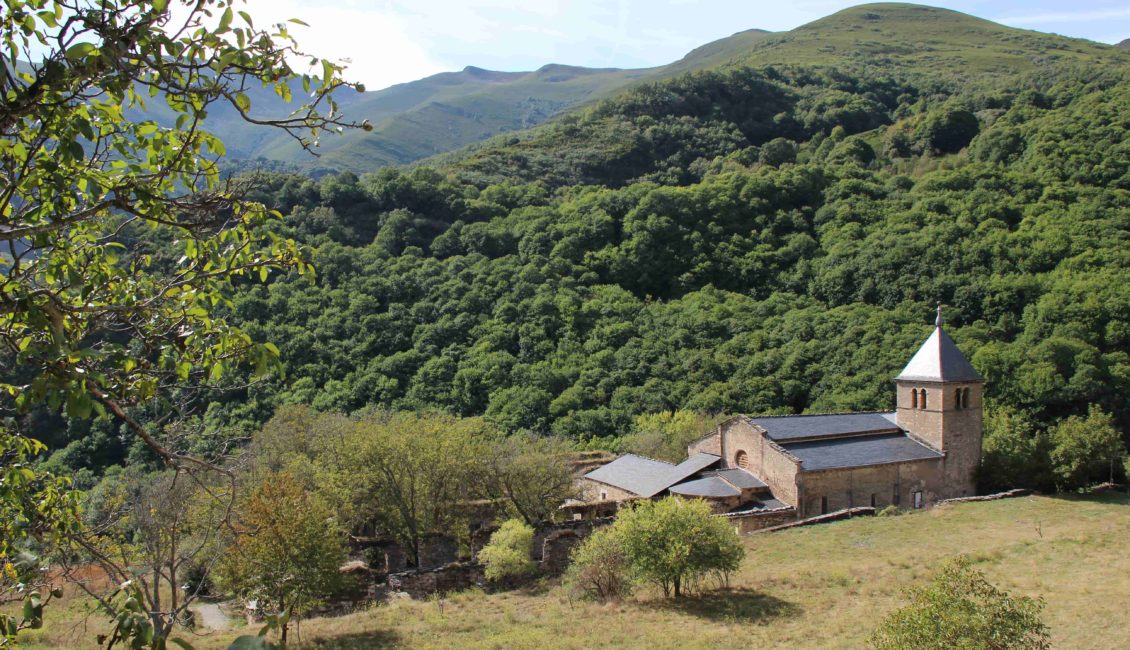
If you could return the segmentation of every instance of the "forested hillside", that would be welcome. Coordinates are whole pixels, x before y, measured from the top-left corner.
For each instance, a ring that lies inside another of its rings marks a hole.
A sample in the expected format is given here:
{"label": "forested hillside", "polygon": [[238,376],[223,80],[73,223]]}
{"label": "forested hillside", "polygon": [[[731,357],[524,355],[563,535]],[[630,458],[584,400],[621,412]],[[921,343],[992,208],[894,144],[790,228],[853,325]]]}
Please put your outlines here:
{"label": "forested hillside", "polygon": [[[935,301],[942,301],[949,329],[986,380],[991,414],[1006,414],[1035,432],[1097,404],[1125,428],[1130,421],[1130,144],[1130,82],[1123,52],[1090,44],[1061,48],[1065,38],[1022,36],[1051,54],[1009,75],[998,65],[973,66],[965,80],[948,67],[933,72],[928,60],[896,66],[894,60],[833,61],[836,65],[731,65],[643,86],[551,124],[417,167],[324,177],[270,176],[259,197],[288,215],[282,233],[306,244],[318,275],[278,277],[234,295],[230,314],[254,336],[278,344],[287,374],[217,397],[202,415],[204,447],[255,429],[282,403],[309,403],[318,409],[348,412],[372,405],[486,416],[506,430],[549,432],[598,447],[631,430],[636,415],[681,409],[714,414],[888,409],[894,405],[891,380],[929,331]],[[106,420],[77,426],[49,442],[64,465],[98,467],[118,462],[130,452],[111,444]],[[867,21],[908,38],[901,6],[874,6]],[[782,46],[799,47],[804,35],[829,26],[828,19],[800,29]],[[949,12],[929,10],[941,20],[974,20]]]}

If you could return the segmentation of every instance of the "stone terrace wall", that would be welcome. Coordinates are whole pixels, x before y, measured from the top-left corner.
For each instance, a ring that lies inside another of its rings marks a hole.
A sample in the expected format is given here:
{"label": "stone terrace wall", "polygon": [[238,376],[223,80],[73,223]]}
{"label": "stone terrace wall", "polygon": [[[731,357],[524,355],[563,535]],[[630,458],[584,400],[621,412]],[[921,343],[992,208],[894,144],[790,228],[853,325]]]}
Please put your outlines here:
{"label": "stone terrace wall", "polygon": [[787,508],[763,512],[745,513],[738,515],[723,517],[736,527],[739,534],[745,535],[764,529],[794,522],[797,518],[797,514],[794,508]]}
{"label": "stone terrace wall", "polygon": [[472,562],[457,562],[430,570],[389,574],[387,582],[388,591],[403,592],[415,599],[422,599],[435,594],[443,594],[465,590],[477,586],[485,589],[486,584],[482,565]]}

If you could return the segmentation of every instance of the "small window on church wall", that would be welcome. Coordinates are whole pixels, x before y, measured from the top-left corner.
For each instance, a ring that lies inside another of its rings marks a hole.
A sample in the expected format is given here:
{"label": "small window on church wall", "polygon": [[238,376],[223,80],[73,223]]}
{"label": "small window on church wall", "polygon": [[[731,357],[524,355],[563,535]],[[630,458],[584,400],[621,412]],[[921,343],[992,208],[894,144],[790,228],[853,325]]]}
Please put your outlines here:
{"label": "small window on church wall", "polygon": [[600,500],[602,501],[607,500],[607,492],[601,490],[600,495]]}
{"label": "small window on church wall", "polygon": [[923,502],[923,493],[920,491],[915,491],[913,494],[913,505],[916,510],[922,508]]}
{"label": "small window on church wall", "polygon": [[877,494],[873,493],[870,496],[870,506],[874,509],[877,505]]}
{"label": "small window on church wall", "polygon": [[739,450],[735,456],[735,465],[740,468],[744,469],[748,469],[749,462],[747,453],[743,450]]}
{"label": "small window on church wall", "polygon": [[955,409],[959,410],[963,408],[963,390],[959,388],[955,390],[954,399]]}
{"label": "small window on church wall", "polygon": [[828,514],[828,501],[826,496],[822,496],[820,502],[821,514]]}
{"label": "small window on church wall", "polygon": [[965,387],[962,391],[962,408],[968,408],[970,404],[970,389]]}
{"label": "small window on church wall", "polygon": [[922,388],[920,398],[920,408],[924,410],[927,408],[927,391]]}
{"label": "small window on church wall", "polygon": [[918,408],[918,389],[911,389],[911,398],[912,406],[913,410]]}

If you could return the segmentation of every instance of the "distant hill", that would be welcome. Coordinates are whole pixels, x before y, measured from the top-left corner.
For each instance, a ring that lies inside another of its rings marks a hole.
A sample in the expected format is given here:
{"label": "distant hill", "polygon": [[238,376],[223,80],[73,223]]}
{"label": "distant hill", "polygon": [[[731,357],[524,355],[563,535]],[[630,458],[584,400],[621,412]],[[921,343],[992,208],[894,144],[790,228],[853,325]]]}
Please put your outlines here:
{"label": "distant hill", "polygon": [[[645,69],[598,69],[552,64],[527,72],[497,72],[471,66],[369,93],[341,92],[338,98],[348,117],[373,123],[372,132],[351,132],[322,140],[319,158],[310,158],[287,136],[268,129],[247,128],[231,110],[215,110],[206,126],[225,141],[231,159],[251,160],[259,158],[309,169],[348,169],[362,173],[386,165],[407,163],[537,125],[576,108],[613,95],[637,84],[670,78],[686,72],[715,69],[731,65],[808,65],[897,67],[901,72],[927,72],[933,76],[969,80],[977,76],[1010,75],[1051,63],[1098,62],[1114,57],[1128,60],[1125,41],[1117,47],[1005,26],[957,12],[918,5],[886,3],[856,6],[786,32],[775,33],[753,28],[701,46],[669,65]],[[254,106],[268,115],[284,115],[289,108],[271,93],[262,89],[250,94]],[[166,121],[157,102],[149,108],[158,120]]]}
{"label": "distant hill", "polygon": [[1124,50],[1130,50],[1130,38],[1121,41],[1114,47]]}

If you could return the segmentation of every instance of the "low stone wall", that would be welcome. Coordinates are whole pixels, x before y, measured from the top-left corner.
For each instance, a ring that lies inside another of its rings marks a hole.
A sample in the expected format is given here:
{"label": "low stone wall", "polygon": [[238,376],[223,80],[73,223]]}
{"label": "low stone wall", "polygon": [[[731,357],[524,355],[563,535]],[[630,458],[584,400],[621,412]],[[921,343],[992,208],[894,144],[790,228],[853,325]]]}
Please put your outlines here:
{"label": "low stone wall", "polygon": [[1025,496],[1032,494],[1032,491],[1027,489],[1014,489],[1007,491],[989,495],[965,497],[953,498],[939,501],[934,505],[938,506],[955,503],[989,501]]}
{"label": "low stone wall", "polygon": [[460,591],[475,587],[485,588],[486,584],[482,565],[474,562],[455,562],[444,566],[428,570],[390,574],[387,579],[387,589],[391,592],[403,592],[415,599],[423,599],[435,594],[443,594]]}
{"label": "low stone wall", "polygon": [[804,526],[822,524],[862,516],[874,516],[876,512],[876,508],[866,507],[857,507],[845,509],[830,513],[771,527],[764,528],[759,532],[774,532]]}
{"label": "low stone wall", "polygon": [[772,527],[775,527],[796,521],[797,513],[792,507],[756,512],[737,514],[723,517],[735,526],[739,534],[745,535]]}
{"label": "low stone wall", "polygon": [[[534,560],[542,562],[545,556],[545,552],[548,548],[553,552],[554,543],[559,543],[572,546],[573,542],[568,541],[574,538],[582,539],[588,536],[594,529],[611,524],[614,520],[613,516],[591,519],[573,520],[552,524],[544,524],[536,528],[533,543]],[[571,536],[566,534],[571,532]]]}

